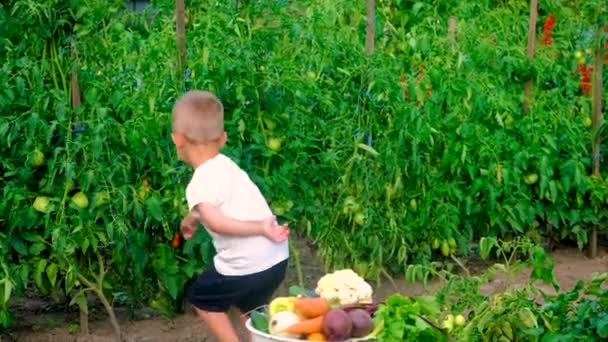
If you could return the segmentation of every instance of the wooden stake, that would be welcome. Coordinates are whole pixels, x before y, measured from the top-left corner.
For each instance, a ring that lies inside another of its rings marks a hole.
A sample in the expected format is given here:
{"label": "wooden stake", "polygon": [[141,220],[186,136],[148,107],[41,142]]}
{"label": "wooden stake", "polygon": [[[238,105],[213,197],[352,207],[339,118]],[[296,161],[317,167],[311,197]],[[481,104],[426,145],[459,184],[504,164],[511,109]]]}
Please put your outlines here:
{"label": "wooden stake", "polygon": [[[604,55],[603,46],[600,38],[603,32],[603,28],[601,25],[596,32],[596,51],[594,65],[592,115],[593,138],[592,155],[593,165],[592,174],[597,177],[600,173],[600,158],[601,136],[598,131],[602,121],[602,99],[603,87],[602,72]],[[593,227],[589,241],[590,245],[590,257],[594,259],[597,255],[598,244],[597,229]]]}
{"label": "wooden stake", "polygon": [[449,37],[452,50],[454,51],[456,46],[456,40],[457,24],[457,20],[455,16],[451,16],[449,19]]}
{"label": "wooden stake", "polygon": [[79,87],[78,78],[78,74],[77,70],[72,71],[71,79],[72,107],[76,108],[80,107],[81,103],[81,93]]}
{"label": "wooden stake", "polygon": [[[78,78],[78,54],[75,39],[71,41],[72,57],[76,62],[76,66],[71,74],[70,89],[71,87],[71,104],[73,109],[79,108],[81,105],[81,92],[79,87]],[[89,336],[88,315],[88,309],[83,309],[79,304],[79,330],[82,336]],[[78,120],[74,117],[74,121]]]}
{"label": "wooden stake", "polygon": [[375,29],[375,0],[367,0],[367,20],[366,43],[366,52],[369,56],[374,52]]}
{"label": "wooden stake", "polygon": [[178,56],[178,73],[183,74],[185,68],[186,62],[186,52],[185,29],[185,9],[184,0],[176,0],[176,28],[177,34]]}
{"label": "wooden stake", "polygon": [[[530,5],[529,27],[528,36],[527,55],[528,59],[532,59],[534,55],[536,36],[536,28],[537,14],[538,0],[531,0]],[[524,95],[524,110],[526,113],[529,109],[529,103],[532,91],[533,84],[533,80],[527,80],[525,84]]]}

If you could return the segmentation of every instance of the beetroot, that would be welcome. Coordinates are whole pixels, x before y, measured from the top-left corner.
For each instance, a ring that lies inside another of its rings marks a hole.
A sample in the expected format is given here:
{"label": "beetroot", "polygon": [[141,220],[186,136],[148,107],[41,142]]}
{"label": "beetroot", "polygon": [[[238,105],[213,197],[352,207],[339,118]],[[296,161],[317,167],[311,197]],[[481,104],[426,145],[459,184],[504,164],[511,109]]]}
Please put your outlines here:
{"label": "beetroot", "polygon": [[351,337],[352,327],[353,329],[353,323],[349,315],[344,310],[338,309],[331,309],[326,315],[324,319],[323,326],[323,331],[326,336],[328,341],[343,341]]}
{"label": "beetroot", "polygon": [[373,330],[373,326],[372,319],[368,312],[363,309],[354,309],[350,311],[349,310],[348,314],[352,322],[352,326],[351,337],[362,337],[367,335]]}

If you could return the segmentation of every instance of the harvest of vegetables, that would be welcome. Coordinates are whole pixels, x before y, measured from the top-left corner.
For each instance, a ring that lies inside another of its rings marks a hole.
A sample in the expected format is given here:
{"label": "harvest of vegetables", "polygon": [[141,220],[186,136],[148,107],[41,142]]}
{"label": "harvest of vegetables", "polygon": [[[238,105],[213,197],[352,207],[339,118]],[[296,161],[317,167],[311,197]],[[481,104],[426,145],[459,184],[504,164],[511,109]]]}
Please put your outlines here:
{"label": "harvest of vegetables", "polygon": [[328,274],[319,279],[315,290],[309,290],[295,285],[290,287],[288,296],[274,298],[265,310],[252,312],[250,318],[252,329],[278,337],[312,341],[355,341],[374,340],[383,328],[383,322],[373,322],[373,316],[377,307],[372,300],[373,290],[367,282],[353,271],[349,269],[344,269]]}
{"label": "harvest of vegetables", "polygon": [[[255,335],[269,335],[280,341],[306,340],[311,341],[370,341],[400,338],[406,334],[439,341],[445,338],[448,325],[454,325],[454,318],[452,314],[439,328],[439,306],[434,296],[410,298],[395,293],[382,303],[374,303],[372,298],[373,292],[372,287],[361,277],[350,269],[343,269],[323,276],[318,282],[315,290],[309,290],[296,285],[290,286],[288,295],[274,298],[263,310],[253,311],[250,316],[250,328]],[[458,325],[464,320],[463,316],[458,316]],[[391,330],[385,332],[385,327]]]}

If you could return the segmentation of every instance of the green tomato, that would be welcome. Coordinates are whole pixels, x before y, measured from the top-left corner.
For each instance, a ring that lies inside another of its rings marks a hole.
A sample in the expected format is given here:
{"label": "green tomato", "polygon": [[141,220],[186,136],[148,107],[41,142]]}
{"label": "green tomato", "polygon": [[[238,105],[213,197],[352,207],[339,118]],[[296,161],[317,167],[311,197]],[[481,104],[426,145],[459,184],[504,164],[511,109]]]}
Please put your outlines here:
{"label": "green tomato", "polygon": [[33,205],[32,205],[35,210],[39,212],[45,213],[48,211],[50,200],[48,197],[44,196],[38,196],[34,201]]}
{"label": "green tomato", "polygon": [[441,244],[441,252],[444,257],[446,257],[450,255],[450,248],[448,242],[444,240]]}
{"label": "green tomato", "polygon": [[441,243],[439,239],[435,238],[432,243],[432,248],[436,250],[437,249],[440,247]]}
{"label": "green tomato", "polygon": [[583,53],[579,50],[578,49],[575,53],[575,57],[577,60],[581,60],[579,59],[583,58]]}
{"label": "green tomato", "polygon": [[273,151],[278,152],[281,148],[282,141],[278,138],[270,138],[267,143],[267,147]]}
{"label": "green tomato", "polygon": [[463,315],[459,314],[454,319],[454,321],[455,325],[460,326],[464,326],[465,324],[465,319]]}
{"label": "green tomato", "polygon": [[31,159],[31,166],[35,168],[39,167],[43,165],[45,161],[45,157],[43,153],[39,149],[35,149],[33,153]]}
{"label": "green tomato", "polygon": [[585,117],[583,122],[584,126],[584,127],[589,128],[591,127],[593,123],[591,118],[587,117]]}
{"label": "green tomato", "polygon": [[529,174],[524,177],[524,181],[527,185],[531,185],[535,184],[538,180],[538,174],[534,173],[530,174]]}
{"label": "green tomato", "polygon": [[454,316],[451,314],[449,314],[445,320],[443,322],[443,328],[449,332],[450,332],[453,330],[454,326]]}
{"label": "green tomato", "polygon": [[457,244],[454,238],[449,238],[448,240],[448,244],[451,249],[456,248],[457,246]]}
{"label": "green tomato", "polygon": [[81,191],[75,194],[72,198],[72,202],[78,207],[82,209],[86,209],[89,205],[89,201],[86,195]]}
{"label": "green tomato", "polygon": [[355,214],[354,218],[354,222],[358,225],[362,226],[365,222],[365,215],[361,212],[359,212]]}
{"label": "green tomato", "polygon": [[410,206],[412,209],[412,210],[416,211],[418,207],[418,205],[416,199],[415,200],[414,198],[410,200]]}

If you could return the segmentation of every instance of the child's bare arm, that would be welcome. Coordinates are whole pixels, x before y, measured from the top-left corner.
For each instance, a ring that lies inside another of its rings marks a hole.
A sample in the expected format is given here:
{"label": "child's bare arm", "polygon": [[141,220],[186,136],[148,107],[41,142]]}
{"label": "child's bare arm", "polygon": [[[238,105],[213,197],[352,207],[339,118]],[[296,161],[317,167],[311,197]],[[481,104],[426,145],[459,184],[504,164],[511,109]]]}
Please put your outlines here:
{"label": "child's bare arm", "polygon": [[199,215],[199,220],[207,226],[211,230],[219,234],[226,235],[251,236],[254,235],[263,235],[274,241],[282,241],[286,239],[288,235],[288,225],[277,225],[274,215],[262,220],[252,221],[244,221],[233,219],[222,214],[220,210],[211,204],[205,203],[199,203],[196,207],[194,213]]}

